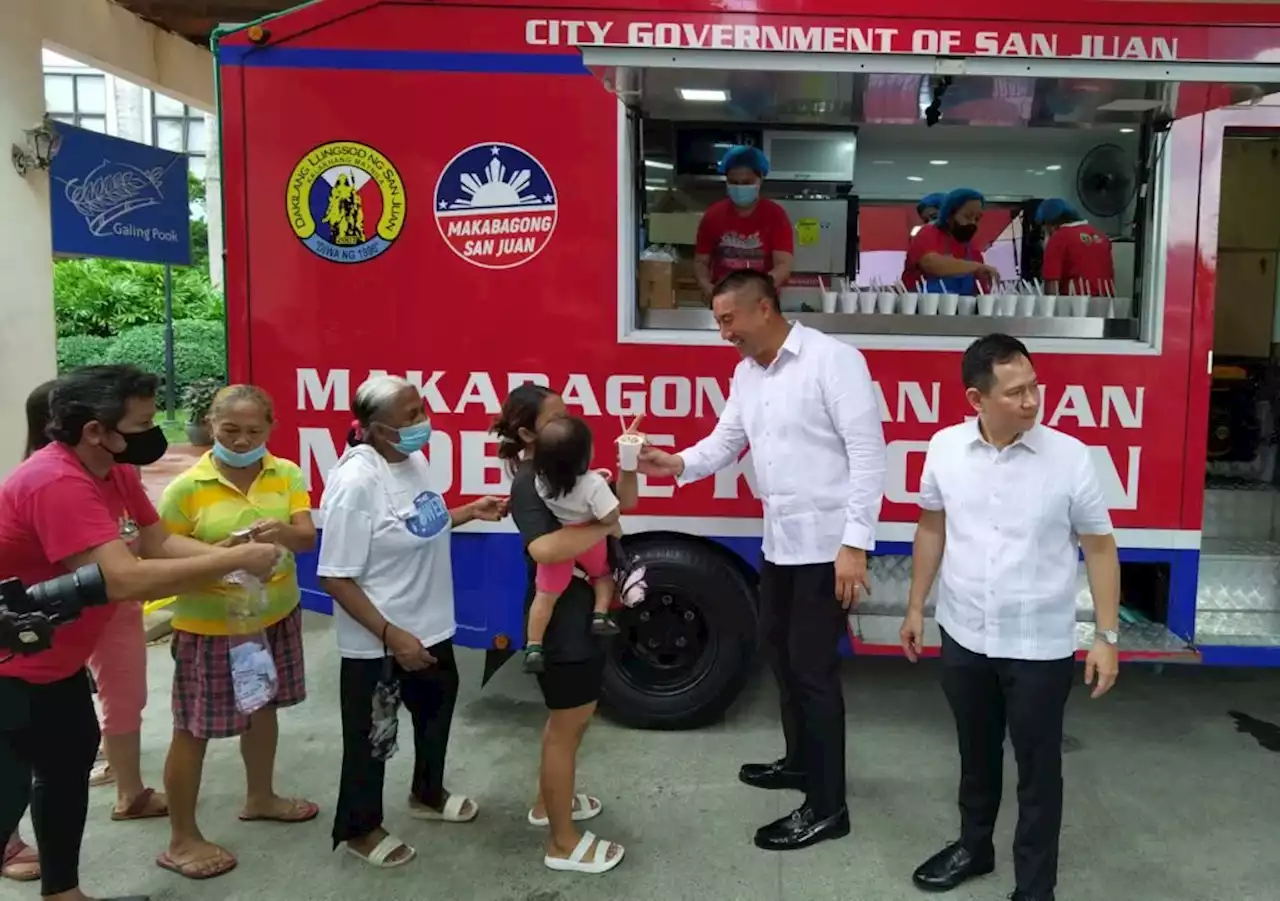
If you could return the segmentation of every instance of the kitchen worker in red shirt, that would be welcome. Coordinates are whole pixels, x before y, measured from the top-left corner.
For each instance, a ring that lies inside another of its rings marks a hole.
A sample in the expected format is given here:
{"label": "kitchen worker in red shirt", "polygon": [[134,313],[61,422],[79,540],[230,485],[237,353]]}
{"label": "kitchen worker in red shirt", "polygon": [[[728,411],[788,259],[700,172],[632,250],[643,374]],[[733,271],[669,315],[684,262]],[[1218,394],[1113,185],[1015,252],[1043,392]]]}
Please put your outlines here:
{"label": "kitchen worker in red shirt", "polygon": [[928,293],[976,295],[979,281],[987,291],[1001,278],[998,270],[984,262],[983,255],[975,240],[985,203],[983,195],[973,189],[959,188],[947,193],[939,208],[938,217],[933,223],[922,228],[911,242],[901,281],[910,289]]}
{"label": "kitchen worker in red shirt", "polygon": [[794,237],[792,223],[781,205],[760,196],[762,183],[769,170],[768,160],[762,151],[753,146],[737,145],[727,151],[717,167],[725,178],[728,197],[710,206],[702,217],[697,231],[694,262],[697,279],[707,300],[714,295],[714,286],[730,273],[743,268],[768,274],[779,289],[790,277],[794,260]]}
{"label": "kitchen worker in red shirt", "polygon": [[[912,291],[918,290],[917,283],[918,264],[925,242],[918,239],[924,228],[935,222],[945,196],[943,192],[933,192],[921,198],[916,207],[919,222],[911,229],[905,261],[903,281],[905,286]],[[913,281],[907,282],[909,276]]]}
{"label": "kitchen worker in red shirt", "polygon": [[[70,372],[56,383],[50,395],[47,434],[53,441],[29,456],[0,483],[0,579],[17,578],[28,587],[93,563],[101,569],[110,602],[127,602],[160,598],[196,589],[240,569],[266,579],[274,568],[278,552],[274,545],[253,543],[223,550],[167,533],[146,494],[136,467],[155,463],[166,452],[166,438],[154,421],[157,379],[131,366],[93,366]],[[79,886],[79,859],[88,803],[89,776],[99,744],[99,727],[85,666],[114,610],[110,604],[85,608],[78,617],[53,629],[51,647],[33,654],[0,655],[0,835],[12,835],[30,801],[39,852],[43,901],[87,901]]]}
{"label": "kitchen worker in red shirt", "polygon": [[1047,234],[1042,267],[1042,276],[1045,282],[1045,292],[1050,295],[1109,296],[1113,293],[1115,277],[1111,243],[1108,237],[1094,228],[1066,201],[1060,198],[1049,198],[1040,203],[1035,218]]}

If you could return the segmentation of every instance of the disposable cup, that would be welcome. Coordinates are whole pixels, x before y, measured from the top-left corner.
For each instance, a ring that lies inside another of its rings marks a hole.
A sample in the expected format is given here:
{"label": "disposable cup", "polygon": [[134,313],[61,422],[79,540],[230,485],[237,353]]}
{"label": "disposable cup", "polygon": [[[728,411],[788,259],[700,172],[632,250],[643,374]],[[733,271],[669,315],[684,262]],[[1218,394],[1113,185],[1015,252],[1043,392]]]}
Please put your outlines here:
{"label": "disposable cup", "polygon": [[842,313],[856,313],[858,309],[858,293],[851,291],[844,291],[839,294],[839,311]]}
{"label": "disposable cup", "polygon": [[859,312],[863,314],[873,314],[876,309],[877,292],[860,292],[858,296],[858,304]]}
{"label": "disposable cup", "polygon": [[1030,317],[1034,316],[1038,299],[1036,295],[1019,295],[1017,298],[1017,315],[1020,317]]}
{"label": "disposable cup", "polygon": [[1102,296],[1089,297],[1088,310],[1088,316],[1091,318],[1100,318],[1105,319],[1110,317],[1112,305],[1110,297]]}
{"label": "disposable cup", "polygon": [[985,294],[977,297],[976,309],[979,316],[993,316],[995,307],[995,298],[993,295]]}
{"label": "disposable cup", "polygon": [[834,313],[837,311],[839,294],[836,291],[822,291],[822,311],[825,313]]}
{"label": "disposable cup", "polygon": [[619,467],[621,471],[632,472],[638,470],[639,455],[645,440],[643,435],[636,433],[625,433],[617,437]]}
{"label": "disposable cup", "polygon": [[1070,316],[1078,318],[1082,318],[1088,315],[1089,302],[1090,298],[1086,296],[1069,296],[1069,302]]}
{"label": "disposable cup", "polygon": [[1132,315],[1132,299],[1118,297],[1113,299],[1112,304],[1112,316],[1116,319],[1129,319]]}
{"label": "disposable cup", "polygon": [[950,316],[956,315],[960,299],[958,294],[950,293],[940,295],[939,310],[941,315]]}
{"label": "disposable cup", "polygon": [[958,308],[958,315],[963,316],[971,316],[975,314],[977,306],[977,297],[970,295],[964,295],[959,297]]}
{"label": "disposable cup", "polygon": [[995,310],[996,316],[1007,317],[1013,317],[1016,313],[1017,309],[1018,295],[999,295],[996,297]]}
{"label": "disposable cup", "polygon": [[893,314],[896,306],[897,294],[893,292],[879,292],[876,297],[877,312],[886,315]]}
{"label": "disposable cup", "polygon": [[900,296],[900,312],[905,315],[915,315],[917,311],[919,302],[919,296],[915,293],[905,293]]}
{"label": "disposable cup", "polygon": [[1040,317],[1049,318],[1055,315],[1058,297],[1054,295],[1042,295],[1037,298],[1036,305],[1036,315]]}
{"label": "disposable cup", "polygon": [[933,293],[923,293],[919,295],[919,302],[920,306],[919,311],[921,315],[936,315],[939,310],[939,303],[940,295]]}

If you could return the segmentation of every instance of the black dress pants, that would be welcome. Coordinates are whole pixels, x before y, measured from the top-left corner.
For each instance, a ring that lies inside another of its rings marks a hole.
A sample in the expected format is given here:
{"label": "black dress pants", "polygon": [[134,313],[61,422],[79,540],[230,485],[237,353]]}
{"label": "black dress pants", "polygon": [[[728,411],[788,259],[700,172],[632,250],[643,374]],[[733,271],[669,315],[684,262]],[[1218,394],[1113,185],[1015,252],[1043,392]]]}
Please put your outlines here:
{"label": "black dress pants", "polygon": [[[340,671],[340,700],[343,734],[343,755],[339,794],[332,835],[335,848],[341,842],[362,838],[382,825],[385,763],[374,758],[370,739],[375,689],[384,672],[384,659],[342,659]],[[402,704],[409,712],[413,726],[414,763],[411,795],[424,804],[438,809],[444,801],[443,779],[448,741],[459,685],[459,678],[452,643],[447,640],[428,649],[438,662],[420,671],[408,672],[391,660],[392,671],[400,683]],[[407,744],[401,729],[399,746]]]}
{"label": "black dress pants", "polygon": [[822,817],[834,814],[846,804],[845,759],[845,712],[839,670],[839,641],[847,630],[847,615],[835,595],[834,563],[786,566],[765,562],[760,573],[762,625],[766,649],[778,684],[787,763],[806,774],[806,804]]}
{"label": "black dress pants", "polygon": [[962,844],[974,855],[988,858],[994,854],[992,837],[1001,800],[1004,738],[1007,730],[1013,746],[1018,772],[1018,817],[1013,848],[1017,889],[1034,897],[1048,897],[1056,886],[1063,801],[1062,756],[1064,710],[1075,675],[1073,657],[1046,661],[987,658],[963,647],[942,631],[942,685],[956,722],[961,764],[959,799]]}
{"label": "black dress pants", "polygon": [[99,744],[99,727],[87,673],[83,671],[57,682],[36,684],[13,678],[0,678],[0,836],[6,841],[16,830],[29,803],[41,868],[42,896],[71,891],[79,885],[78,865],[89,799],[89,777]]}

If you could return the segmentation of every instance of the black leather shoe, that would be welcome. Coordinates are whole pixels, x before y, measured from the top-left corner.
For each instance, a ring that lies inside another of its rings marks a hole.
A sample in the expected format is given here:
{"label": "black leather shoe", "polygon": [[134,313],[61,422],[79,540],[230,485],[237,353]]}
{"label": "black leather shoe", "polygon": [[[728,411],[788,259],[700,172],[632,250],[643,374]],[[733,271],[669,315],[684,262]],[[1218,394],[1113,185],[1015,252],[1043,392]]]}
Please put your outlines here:
{"label": "black leather shoe", "polygon": [[754,838],[755,845],[762,849],[780,851],[800,849],[825,840],[841,838],[850,833],[850,821],[847,807],[842,807],[837,813],[827,817],[821,817],[808,807],[802,807],[791,814],[759,829]]}
{"label": "black leather shoe", "polygon": [[1031,894],[1023,892],[1019,890],[1015,890],[1009,897],[1009,901],[1055,901],[1053,891],[1046,895],[1040,894]]}
{"label": "black leather shoe", "polygon": [[995,869],[993,856],[976,857],[958,841],[946,847],[917,868],[912,877],[915,885],[922,890],[939,892],[952,890],[969,879],[991,873]]}
{"label": "black leather shoe", "polygon": [[772,763],[762,764],[745,764],[740,768],[739,780],[750,786],[763,789],[774,790],[784,789],[801,791],[805,790],[805,777],[803,772],[788,765],[785,760],[779,760]]}

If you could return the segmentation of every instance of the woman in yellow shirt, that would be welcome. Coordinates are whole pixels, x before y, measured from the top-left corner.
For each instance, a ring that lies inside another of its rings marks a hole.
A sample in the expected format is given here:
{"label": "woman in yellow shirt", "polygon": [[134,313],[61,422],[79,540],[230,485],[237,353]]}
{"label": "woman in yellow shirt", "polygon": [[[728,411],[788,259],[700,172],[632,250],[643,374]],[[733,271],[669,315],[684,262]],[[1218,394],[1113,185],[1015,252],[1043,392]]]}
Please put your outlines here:
{"label": "woman in yellow shirt", "polygon": [[239,735],[246,772],[246,801],[239,818],[243,821],[305,822],[315,818],[319,808],[311,801],[279,797],[272,784],[278,733],[276,710],[305,700],[305,686],[299,586],[293,554],[312,550],[316,539],[304,477],[297,464],[270,455],[265,448],[273,423],[272,401],[266,393],[251,385],[236,385],[221,389],[210,407],[209,420],[215,440],[214,448],[166,488],[158,510],[169,531],[211,544],[228,546],[247,540],[276,543],[291,553],[264,587],[268,606],[261,618],[280,682],[273,703],[248,716],[237,709],[231,671],[226,588],[218,584],[203,592],[179,595],[172,607],[174,678],[172,697],[174,732],[164,772],[171,827],[170,847],[156,859],[161,867],[197,880],[220,875],[236,867],[236,860],[226,849],[203,838],[195,814],[207,740]]}

